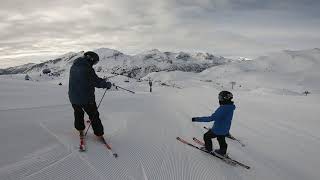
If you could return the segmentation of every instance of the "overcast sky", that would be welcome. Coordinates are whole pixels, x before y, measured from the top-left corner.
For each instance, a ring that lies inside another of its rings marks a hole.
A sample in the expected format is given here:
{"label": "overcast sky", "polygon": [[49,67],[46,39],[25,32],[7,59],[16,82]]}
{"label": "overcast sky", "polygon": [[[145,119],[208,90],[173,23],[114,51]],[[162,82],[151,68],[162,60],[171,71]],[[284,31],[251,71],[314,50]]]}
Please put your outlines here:
{"label": "overcast sky", "polygon": [[129,54],[135,54],[147,50],[156,48],[163,51],[182,51],[193,52],[198,51],[211,53],[224,56],[237,56],[254,57],[272,51],[279,51],[285,49],[293,50],[320,47],[320,0],[155,0],[34,0],[30,1],[24,0],[0,0],[0,69],[9,66],[29,62],[34,62],[69,52],[85,51],[103,47],[116,49]]}

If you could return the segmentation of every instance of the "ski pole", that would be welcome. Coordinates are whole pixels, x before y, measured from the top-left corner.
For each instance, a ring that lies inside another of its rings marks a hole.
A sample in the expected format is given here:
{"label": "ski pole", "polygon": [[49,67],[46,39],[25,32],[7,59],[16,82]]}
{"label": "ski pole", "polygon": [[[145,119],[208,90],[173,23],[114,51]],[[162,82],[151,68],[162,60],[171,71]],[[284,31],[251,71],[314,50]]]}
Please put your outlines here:
{"label": "ski pole", "polygon": [[242,148],[243,147],[246,145],[244,144],[238,139],[233,137],[235,141],[236,140],[240,145],[241,143]]}
{"label": "ski pole", "polygon": [[115,74],[117,75],[110,76],[105,79],[107,79],[115,77],[121,75],[119,74]]}
{"label": "ski pole", "polygon": [[114,86],[121,89],[129,92],[135,94],[135,92],[121,87],[116,85],[112,85]]}
{"label": "ski pole", "polygon": [[[106,93],[108,89],[106,89],[97,107],[97,112],[99,108]],[[112,85],[116,87],[132,93],[134,94],[136,93],[132,91],[121,87],[117,86],[114,84]],[[91,125],[91,121],[93,120],[90,120],[90,123],[86,131],[84,136],[86,136],[89,129]],[[92,118],[93,119],[96,114],[96,111]]]}
{"label": "ski pole", "polygon": [[[97,110],[93,116],[92,118],[93,120],[95,116],[98,110],[105,95],[108,89],[106,89],[97,107]],[[86,131],[84,136],[86,136],[89,129],[91,125],[91,122],[92,120],[90,120],[90,123]]]}
{"label": "ski pole", "polygon": [[[229,136],[225,136],[228,138],[236,141],[243,147],[245,147],[245,143],[244,145],[241,141],[230,134],[227,135]],[[207,130],[211,130],[209,128],[204,126],[203,128]]]}
{"label": "ski pole", "polygon": [[238,142],[240,145],[241,143],[242,148],[243,147],[246,145],[241,142],[241,141],[230,134],[227,136],[227,137]]}

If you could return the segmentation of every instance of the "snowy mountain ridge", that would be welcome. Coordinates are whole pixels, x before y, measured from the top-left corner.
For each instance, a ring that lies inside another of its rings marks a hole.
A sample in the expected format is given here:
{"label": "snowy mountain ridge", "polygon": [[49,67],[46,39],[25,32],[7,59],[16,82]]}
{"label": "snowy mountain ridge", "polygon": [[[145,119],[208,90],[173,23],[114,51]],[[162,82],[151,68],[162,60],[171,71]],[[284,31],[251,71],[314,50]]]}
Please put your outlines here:
{"label": "snowy mountain ridge", "polygon": [[[252,90],[258,92],[270,92],[292,94],[300,94],[305,91],[320,92],[320,88],[317,82],[320,76],[318,69],[320,69],[320,48],[296,51],[286,50],[280,52],[274,53],[251,60],[247,58],[233,60],[207,53],[196,53],[192,54],[183,52],[176,53],[170,52],[162,52],[156,49],[146,51],[136,55],[127,55],[119,51],[105,48],[95,50],[102,60],[94,67],[100,76],[110,76],[110,74],[120,74],[129,77],[146,80],[150,78],[156,81],[169,85],[176,86],[178,81],[180,82],[180,87],[183,87],[184,81],[191,79],[214,83],[218,89],[231,88],[230,82],[238,84],[234,86],[244,90]],[[10,74],[25,73],[31,75],[31,79],[38,80],[49,80],[54,77],[38,77],[44,69],[50,69],[53,76],[62,76],[53,79],[67,79],[70,66],[75,59],[83,55],[84,51],[77,53],[70,53],[63,55],[59,58],[38,64],[28,64],[10,68],[0,71],[0,74]]]}
{"label": "snowy mountain ridge", "polygon": [[[131,56],[116,50],[105,48],[94,50],[100,57],[100,61],[96,68],[103,72],[112,73],[118,73],[122,74],[124,72],[130,71],[134,69],[139,69],[125,75],[135,78],[140,78],[152,72],[167,71],[174,71],[176,70],[190,72],[200,72],[210,67],[226,63],[232,61],[232,60],[219,56],[215,56],[208,53],[201,53],[193,54],[182,52],[178,53],[166,52],[162,52],[156,49]],[[65,73],[75,59],[83,55],[83,51],[78,53],[69,53],[53,60],[51,60],[38,64],[30,64],[4,69],[0,71],[0,74],[8,74],[31,73],[41,73],[42,70],[49,68],[52,72],[61,73]]]}

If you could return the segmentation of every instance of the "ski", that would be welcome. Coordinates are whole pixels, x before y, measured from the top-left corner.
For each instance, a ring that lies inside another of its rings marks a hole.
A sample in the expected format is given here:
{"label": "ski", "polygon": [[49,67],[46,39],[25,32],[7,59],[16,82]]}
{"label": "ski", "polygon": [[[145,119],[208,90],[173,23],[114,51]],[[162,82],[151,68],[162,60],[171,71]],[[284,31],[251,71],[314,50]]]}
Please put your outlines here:
{"label": "ski", "polygon": [[[236,141],[243,147],[246,145],[244,144],[239,140],[233,136],[229,133],[226,137],[232,140]],[[203,128],[207,130],[210,130],[210,128],[204,126]]]}
{"label": "ski", "polygon": [[114,157],[117,158],[118,156],[118,154],[113,151],[110,144],[108,143],[107,142],[103,136],[97,138],[101,139],[100,140],[105,146]]}
{"label": "ski", "polygon": [[[107,142],[103,136],[99,137],[97,137],[100,141],[101,142],[102,142],[112,155],[116,158],[118,157],[118,154],[113,151],[110,144],[108,143]],[[86,123],[91,124],[91,123],[90,119],[89,119],[85,121]],[[88,129],[86,132],[87,134]],[[89,130],[89,127],[88,128]]]}
{"label": "ski", "polygon": [[200,148],[200,147],[194,145],[186,141],[179,137],[176,138],[176,139],[181,142],[192,147],[197,149],[201,151],[209,154],[220,159],[224,162],[230,165],[235,166],[236,166],[236,163],[227,159],[228,158],[224,158],[213,153],[211,153],[205,150]]}
{"label": "ski", "polygon": [[202,146],[205,146],[205,143],[201,141],[194,137],[193,136],[193,140],[198,144]]}
{"label": "ski", "polygon": [[[215,153],[214,153],[215,155],[220,157],[226,160],[228,160],[234,162],[234,163],[247,169],[250,169],[250,167],[240,162],[229,157],[230,156],[224,157],[219,155]],[[193,138],[194,142],[195,142],[200,145],[203,146],[205,145],[204,142],[201,141],[194,137]]]}

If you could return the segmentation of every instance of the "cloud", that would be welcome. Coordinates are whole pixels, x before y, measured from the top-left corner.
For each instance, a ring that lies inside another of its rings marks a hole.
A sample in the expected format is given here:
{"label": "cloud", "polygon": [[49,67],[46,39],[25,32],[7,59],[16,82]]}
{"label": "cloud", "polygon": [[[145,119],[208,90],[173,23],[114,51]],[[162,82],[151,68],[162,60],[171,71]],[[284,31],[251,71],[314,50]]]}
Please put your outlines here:
{"label": "cloud", "polygon": [[88,50],[103,47],[115,48],[128,53],[135,53],[154,48],[176,51],[206,51],[216,53],[220,55],[241,56],[247,56],[252,57],[265,52],[293,48],[312,48],[311,46],[320,46],[318,33],[320,22],[319,1],[313,0],[302,1],[298,0],[271,0],[267,1],[247,0],[164,0],[160,1],[140,0],[62,0],[53,1],[43,0],[36,0],[31,2],[19,0],[5,0],[0,6],[0,47],[2,54],[0,58],[0,65],[5,57],[10,56],[10,61],[15,62],[14,57],[30,56],[30,54],[37,54],[41,55],[62,53],[72,51]]}

